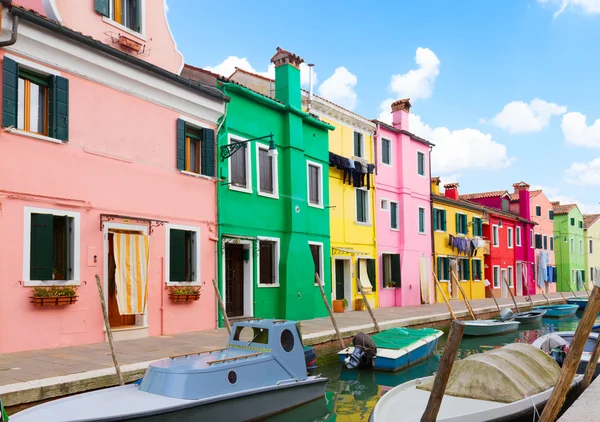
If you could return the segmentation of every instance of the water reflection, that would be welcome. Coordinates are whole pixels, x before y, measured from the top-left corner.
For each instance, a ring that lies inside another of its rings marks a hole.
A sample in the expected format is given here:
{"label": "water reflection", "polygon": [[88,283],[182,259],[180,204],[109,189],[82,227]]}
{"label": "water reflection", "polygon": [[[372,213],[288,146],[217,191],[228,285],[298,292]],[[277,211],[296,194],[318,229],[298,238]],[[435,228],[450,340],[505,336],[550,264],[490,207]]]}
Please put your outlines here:
{"label": "water reflection", "polygon": [[[436,371],[446,342],[449,326],[438,328],[446,333],[440,339],[435,354],[431,359],[397,373],[365,370],[347,370],[337,363],[321,367],[319,371],[329,379],[325,398],[269,419],[270,422],[367,422],[370,414],[379,398],[393,387],[416,378],[428,376]],[[520,324],[520,330],[512,333],[485,337],[463,337],[458,355],[460,359],[474,353],[479,353],[511,343],[519,342],[532,343],[541,336],[554,331],[572,331],[576,329],[582,313],[578,312],[575,316],[562,318],[544,318],[540,324]],[[600,324],[599,317],[594,324]]]}

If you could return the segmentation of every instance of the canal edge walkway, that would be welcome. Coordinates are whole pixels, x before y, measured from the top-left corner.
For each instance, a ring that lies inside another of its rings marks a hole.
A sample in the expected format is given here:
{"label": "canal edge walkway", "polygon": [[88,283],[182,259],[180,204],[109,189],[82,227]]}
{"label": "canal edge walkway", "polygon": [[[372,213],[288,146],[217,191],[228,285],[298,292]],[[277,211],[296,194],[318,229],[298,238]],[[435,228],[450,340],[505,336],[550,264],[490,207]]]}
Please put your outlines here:
{"label": "canal edge walkway", "polygon": [[[87,345],[13,353],[0,355],[0,396],[6,406],[16,406],[117,385],[118,382],[107,342]],[[141,378],[150,363],[169,356],[203,351],[225,347],[228,336],[226,329],[220,329],[115,342],[124,381],[130,382]],[[412,327],[441,325],[450,321],[450,315],[445,304],[373,309],[381,330],[397,327]],[[318,354],[335,352],[340,348],[329,317],[302,321],[303,344],[314,346]],[[356,312],[334,313],[343,338],[348,343],[357,332],[374,333],[375,329],[367,311]],[[491,298],[470,301],[476,315],[485,318],[497,313],[496,306]],[[468,318],[468,312],[463,301],[453,300],[451,304],[456,317],[460,319]],[[514,307],[510,298],[497,299],[502,308]],[[559,294],[546,295],[552,304],[564,302]],[[533,305],[546,305],[546,298],[532,295]],[[521,309],[532,306],[523,296],[516,299]]]}

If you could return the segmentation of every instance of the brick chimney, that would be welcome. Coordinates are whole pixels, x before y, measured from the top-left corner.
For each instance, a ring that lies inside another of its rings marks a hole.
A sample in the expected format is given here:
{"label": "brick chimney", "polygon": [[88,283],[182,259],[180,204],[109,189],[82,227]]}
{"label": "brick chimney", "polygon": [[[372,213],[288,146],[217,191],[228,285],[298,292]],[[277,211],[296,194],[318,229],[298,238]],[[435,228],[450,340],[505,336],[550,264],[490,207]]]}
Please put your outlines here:
{"label": "brick chimney", "polygon": [[450,183],[444,185],[445,193],[446,197],[454,200],[458,200],[459,198],[459,190],[458,192],[459,183]]}
{"label": "brick chimney", "polygon": [[519,209],[519,217],[529,220],[531,219],[531,208],[530,193],[529,191],[530,185],[522,181],[513,184],[514,193],[518,193]]}
{"label": "brick chimney", "polygon": [[440,183],[440,178],[438,177],[432,177],[431,180],[431,193],[435,195],[440,195],[440,191],[439,187]]}
{"label": "brick chimney", "polygon": [[300,64],[304,62],[300,57],[290,52],[277,47],[277,53],[271,58],[271,62],[275,65],[275,98],[285,104],[301,109],[301,91]]}
{"label": "brick chimney", "polygon": [[553,206],[558,206],[560,205],[560,201],[552,201],[551,204]]}
{"label": "brick chimney", "polygon": [[409,115],[411,106],[410,102],[408,98],[404,99],[398,100],[392,104],[392,124],[394,128],[401,130],[409,130]]}

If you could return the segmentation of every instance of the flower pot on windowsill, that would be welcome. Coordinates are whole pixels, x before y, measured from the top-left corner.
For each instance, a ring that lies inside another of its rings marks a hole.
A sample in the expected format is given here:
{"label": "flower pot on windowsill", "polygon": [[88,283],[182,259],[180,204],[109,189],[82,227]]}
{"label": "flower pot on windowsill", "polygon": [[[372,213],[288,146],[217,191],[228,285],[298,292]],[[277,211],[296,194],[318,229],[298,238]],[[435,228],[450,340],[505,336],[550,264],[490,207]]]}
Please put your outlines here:
{"label": "flower pot on windowsill", "polygon": [[344,311],[344,307],[343,300],[334,300],[332,301],[333,307],[333,312],[339,313],[343,313]]}
{"label": "flower pot on windowsill", "polygon": [[46,287],[39,286],[32,288],[32,296],[30,296],[30,302],[39,307],[44,306],[56,306],[69,305],[77,302],[78,295],[76,295],[77,287],[75,286],[54,286]]}
{"label": "flower pot on windowsill", "polygon": [[169,294],[169,298],[174,302],[183,302],[194,301],[199,300],[200,296],[200,294]]}
{"label": "flower pot on windowsill", "polygon": [[40,297],[36,297],[32,296],[30,302],[34,304],[34,306],[55,306],[68,305],[77,302],[78,296],[62,296]]}
{"label": "flower pot on windowsill", "polygon": [[200,296],[200,286],[174,286],[169,288],[169,298],[174,302],[188,302],[195,301],[199,300]]}

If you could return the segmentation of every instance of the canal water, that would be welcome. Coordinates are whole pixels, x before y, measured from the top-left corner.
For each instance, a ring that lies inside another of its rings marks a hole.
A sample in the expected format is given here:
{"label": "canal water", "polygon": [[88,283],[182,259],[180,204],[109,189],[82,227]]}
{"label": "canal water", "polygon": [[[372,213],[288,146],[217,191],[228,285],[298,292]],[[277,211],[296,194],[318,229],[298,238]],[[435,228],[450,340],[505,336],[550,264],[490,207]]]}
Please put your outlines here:
{"label": "canal water", "polygon": [[[323,399],[268,419],[269,422],[323,422],[327,421],[346,422],[367,422],[370,414],[379,398],[387,391],[396,386],[416,378],[432,375],[437,369],[446,341],[450,325],[438,328],[444,331],[444,335],[440,338],[435,355],[427,361],[395,373],[367,370],[344,370],[339,362],[319,367],[318,372],[329,379],[326,397]],[[574,331],[583,313],[578,312],[576,316],[561,318],[544,318],[541,323],[530,325],[521,325],[521,329],[513,333],[486,337],[463,337],[458,354],[459,360],[473,353],[479,353],[514,342],[532,343],[539,337],[552,331]],[[594,324],[600,324],[599,317]]]}

